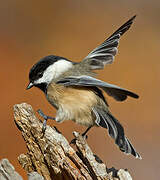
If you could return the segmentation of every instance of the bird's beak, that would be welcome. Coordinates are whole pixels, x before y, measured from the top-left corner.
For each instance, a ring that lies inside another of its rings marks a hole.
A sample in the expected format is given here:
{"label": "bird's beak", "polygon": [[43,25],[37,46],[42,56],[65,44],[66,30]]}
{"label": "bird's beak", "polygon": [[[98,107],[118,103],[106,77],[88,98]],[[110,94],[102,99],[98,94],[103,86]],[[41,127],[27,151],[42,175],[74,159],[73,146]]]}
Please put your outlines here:
{"label": "bird's beak", "polygon": [[26,90],[27,90],[33,87],[35,85],[31,82],[30,82],[27,87]]}

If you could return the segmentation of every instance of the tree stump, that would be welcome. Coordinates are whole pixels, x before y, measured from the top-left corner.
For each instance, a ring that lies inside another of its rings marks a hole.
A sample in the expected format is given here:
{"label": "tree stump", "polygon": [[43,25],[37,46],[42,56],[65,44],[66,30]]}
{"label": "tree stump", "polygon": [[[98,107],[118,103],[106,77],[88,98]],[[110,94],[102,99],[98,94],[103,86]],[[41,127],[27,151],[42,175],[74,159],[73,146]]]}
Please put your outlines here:
{"label": "tree stump", "polygon": [[31,106],[25,103],[14,105],[14,114],[15,122],[18,128],[21,132],[26,144],[28,151],[26,154],[21,154],[18,158],[21,165],[27,173],[32,173],[32,177],[28,177],[31,179],[34,177],[33,172],[35,172],[39,174],[41,179],[43,178],[47,180],[109,180],[130,180],[132,179],[128,171],[122,169],[118,170],[114,169],[107,169],[106,165],[92,152],[86,141],[78,132],[74,132],[73,134],[76,139],[75,143],[76,151],[71,147],[69,143],[63,135],[54,127],[47,126],[46,130],[43,136],[42,131],[42,122],[36,117],[34,112]]}

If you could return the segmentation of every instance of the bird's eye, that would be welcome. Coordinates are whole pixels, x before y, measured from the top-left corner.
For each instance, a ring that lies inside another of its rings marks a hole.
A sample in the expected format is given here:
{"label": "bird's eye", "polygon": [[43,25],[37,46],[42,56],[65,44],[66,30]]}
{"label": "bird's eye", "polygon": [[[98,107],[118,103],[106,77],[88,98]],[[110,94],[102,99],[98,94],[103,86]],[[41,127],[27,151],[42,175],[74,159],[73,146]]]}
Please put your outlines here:
{"label": "bird's eye", "polygon": [[39,78],[43,76],[43,73],[42,72],[38,72],[38,74],[37,74]]}

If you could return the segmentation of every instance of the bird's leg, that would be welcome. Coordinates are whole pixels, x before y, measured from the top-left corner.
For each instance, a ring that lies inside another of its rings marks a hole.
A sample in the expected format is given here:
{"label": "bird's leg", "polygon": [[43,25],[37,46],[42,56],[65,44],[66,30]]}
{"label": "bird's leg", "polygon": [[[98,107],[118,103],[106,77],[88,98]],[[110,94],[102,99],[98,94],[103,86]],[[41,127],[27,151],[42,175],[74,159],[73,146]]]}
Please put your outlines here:
{"label": "bird's leg", "polygon": [[[84,136],[87,140],[87,135],[86,135],[89,130],[90,130],[92,126],[89,127],[81,134],[84,139]],[[72,139],[74,140],[71,140],[70,144],[75,144],[76,142],[76,138]]]}
{"label": "bird's leg", "polygon": [[88,127],[82,134],[82,137],[85,137],[87,133],[91,128],[93,126]]}
{"label": "bird's leg", "polygon": [[40,116],[44,118],[42,129],[42,133],[44,134],[46,129],[47,120],[49,119],[56,120],[54,119],[56,118],[45,115],[40,109],[36,111],[38,112]]}

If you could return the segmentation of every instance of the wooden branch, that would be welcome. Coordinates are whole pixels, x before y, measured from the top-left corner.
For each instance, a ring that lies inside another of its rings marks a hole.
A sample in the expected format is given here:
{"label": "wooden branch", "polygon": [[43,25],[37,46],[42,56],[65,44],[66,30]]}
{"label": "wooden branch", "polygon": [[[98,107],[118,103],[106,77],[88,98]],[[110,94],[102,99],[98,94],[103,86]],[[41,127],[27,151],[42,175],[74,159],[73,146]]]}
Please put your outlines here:
{"label": "wooden branch", "polygon": [[[0,162],[0,180],[23,180],[21,176],[16,172],[14,167],[13,166],[9,161],[8,159],[2,159]],[[44,179],[41,175],[36,172],[30,172],[32,173],[28,173],[28,180],[44,180]]]}
{"label": "wooden branch", "polygon": [[16,172],[14,167],[13,166],[8,160],[9,159],[2,159],[0,162],[0,180],[8,180],[12,179],[17,180],[22,180],[22,177]]}
{"label": "wooden branch", "polygon": [[77,151],[72,148],[64,136],[54,127],[47,126],[44,136],[42,134],[42,124],[39,120],[35,115],[31,106],[25,103],[14,105],[14,112],[15,122],[18,128],[21,132],[26,144],[28,150],[27,154],[21,154],[18,158],[20,163],[27,173],[30,173],[34,171],[37,172],[47,180],[63,180],[76,180],[105,180],[130,180],[132,179],[128,171],[122,169],[118,170],[114,169],[107,169],[106,165],[95,155],[92,152],[90,148],[84,139],[79,133],[75,132],[73,134],[76,139],[75,143]]}

